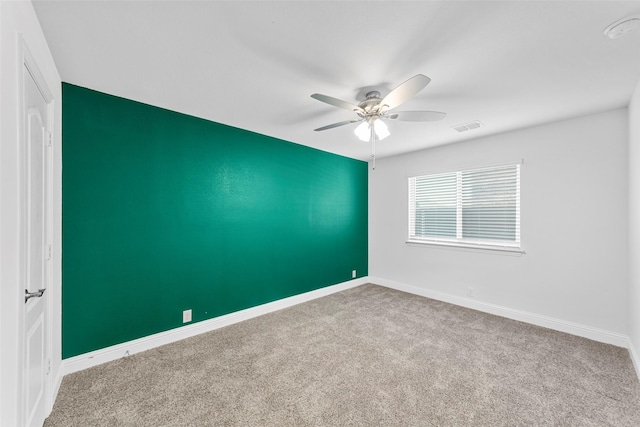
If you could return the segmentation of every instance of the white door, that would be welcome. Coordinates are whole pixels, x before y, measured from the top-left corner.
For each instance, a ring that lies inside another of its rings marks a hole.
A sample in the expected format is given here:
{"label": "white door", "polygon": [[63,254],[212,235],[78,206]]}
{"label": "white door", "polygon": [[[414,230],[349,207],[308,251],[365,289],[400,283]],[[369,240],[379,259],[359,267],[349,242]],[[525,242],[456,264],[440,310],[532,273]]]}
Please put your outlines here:
{"label": "white door", "polygon": [[25,303],[24,396],[26,426],[42,426],[46,415],[46,393],[48,369],[47,298],[46,288],[49,276],[49,268],[48,261],[51,255],[49,232],[49,175],[49,149],[48,104],[26,64],[23,70],[24,96],[23,122],[25,126],[23,139],[24,143],[23,188],[25,196],[23,202],[24,215],[22,256],[24,260],[25,294]]}

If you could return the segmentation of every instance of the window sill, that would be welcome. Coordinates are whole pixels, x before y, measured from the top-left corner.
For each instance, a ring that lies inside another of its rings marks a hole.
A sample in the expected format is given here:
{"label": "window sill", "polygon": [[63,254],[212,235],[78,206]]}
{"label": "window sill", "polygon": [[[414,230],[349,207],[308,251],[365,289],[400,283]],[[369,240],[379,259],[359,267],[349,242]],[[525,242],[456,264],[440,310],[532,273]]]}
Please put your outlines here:
{"label": "window sill", "polygon": [[443,249],[458,250],[477,252],[493,253],[498,254],[516,256],[520,256],[526,253],[522,248],[518,247],[488,245],[464,243],[453,242],[435,241],[409,240],[405,242],[410,245],[421,246],[425,246]]}

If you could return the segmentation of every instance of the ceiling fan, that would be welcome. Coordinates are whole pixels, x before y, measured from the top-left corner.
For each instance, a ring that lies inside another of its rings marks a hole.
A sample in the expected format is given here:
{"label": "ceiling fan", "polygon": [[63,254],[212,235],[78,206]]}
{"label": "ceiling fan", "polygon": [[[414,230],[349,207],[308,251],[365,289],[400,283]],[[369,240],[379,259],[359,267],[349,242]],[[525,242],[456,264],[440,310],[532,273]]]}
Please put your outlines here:
{"label": "ceiling fan", "polygon": [[391,111],[415,95],[427,86],[432,79],[421,74],[417,74],[399,85],[382,99],[379,91],[371,91],[366,94],[366,99],[356,105],[333,97],[316,93],[311,95],[311,97],[328,104],[355,112],[359,118],[330,124],[313,130],[322,131],[354,123],[362,123],[354,130],[359,139],[372,142],[372,156],[375,162],[375,138],[381,140],[390,135],[388,128],[384,121],[389,120],[412,121],[417,122],[442,120],[447,113],[432,111]]}

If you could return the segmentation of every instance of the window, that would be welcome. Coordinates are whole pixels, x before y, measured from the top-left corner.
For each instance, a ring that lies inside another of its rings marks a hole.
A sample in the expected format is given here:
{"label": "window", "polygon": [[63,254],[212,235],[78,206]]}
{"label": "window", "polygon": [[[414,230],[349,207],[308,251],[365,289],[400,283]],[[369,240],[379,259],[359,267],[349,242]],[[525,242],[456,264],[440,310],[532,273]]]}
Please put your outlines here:
{"label": "window", "polygon": [[409,242],[497,249],[520,252],[520,164],[410,177],[409,182]]}

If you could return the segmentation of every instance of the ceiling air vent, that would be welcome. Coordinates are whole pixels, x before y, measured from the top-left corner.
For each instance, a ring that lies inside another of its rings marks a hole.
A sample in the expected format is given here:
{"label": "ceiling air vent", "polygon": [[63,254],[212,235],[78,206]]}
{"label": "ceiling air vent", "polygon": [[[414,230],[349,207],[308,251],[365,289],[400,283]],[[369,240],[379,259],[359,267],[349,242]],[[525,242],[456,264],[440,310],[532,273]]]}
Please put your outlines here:
{"label": "ceiling air vent", "polygon": [[459,125],[452,127],[452,128],[458,132],[464,132],[482,127],[484,125],[479,121],[473,121],[468,123],[467,123],[460,125]]}

